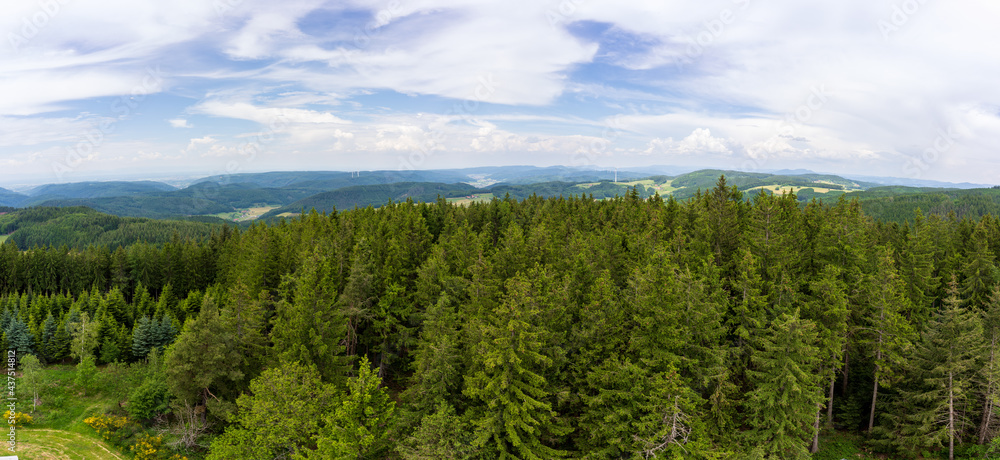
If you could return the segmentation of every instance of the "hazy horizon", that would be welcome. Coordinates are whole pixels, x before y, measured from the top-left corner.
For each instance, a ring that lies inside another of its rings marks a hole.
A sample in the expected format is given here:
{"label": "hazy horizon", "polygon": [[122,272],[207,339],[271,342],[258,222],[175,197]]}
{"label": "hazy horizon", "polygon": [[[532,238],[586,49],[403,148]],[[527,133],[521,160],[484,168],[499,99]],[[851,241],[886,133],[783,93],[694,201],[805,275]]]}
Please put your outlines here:
{"label": "hazy horizon", "polygon": [[631,167],[666,165],[757,171],[804,169],[827,173],[990,184],[1000,177],[1000,90],[991,77],[1000,74],[1000,53],[991,40],[999,5],[982,2],[852,1],[818,5],[730,0],[700,3],[638,1],[614,5],[583,0],[523,1],[295,1],[276,4],[255,0],[125,1],[53,0],[8,5],[0,26],[0,186],[291,170],[346,170],[444,169],[507,165]]}

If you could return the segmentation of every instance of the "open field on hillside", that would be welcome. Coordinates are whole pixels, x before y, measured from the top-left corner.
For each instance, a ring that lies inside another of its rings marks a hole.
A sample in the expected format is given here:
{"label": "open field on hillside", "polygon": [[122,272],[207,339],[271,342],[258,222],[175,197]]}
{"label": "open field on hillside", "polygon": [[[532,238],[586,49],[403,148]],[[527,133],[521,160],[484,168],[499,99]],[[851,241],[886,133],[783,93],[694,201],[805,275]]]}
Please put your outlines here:
{"label": "open field on hillside", "polygon": [[838,192],[845,192],[849,193],[857,190],[837,190],[815,186],[785,186],[777,184],[769,185],[755,187],[743,190],[746,193],[754,193],[761,189],[766,189],[780,195],[780,194],[790,192],[798,193],[804,189],[812,189],[817,193],[823,194],[835,191]]}
{"label": "open field on hillside", "polygon": [[231,221],[240,222],[255,220],[264,214],[271,210],[279,208],[281,206],[265,206],[263,207],[240,208],[233,212],[228,212],[212,214],[212,216]]}
{"label": "open field on hillside", "polygon": [[477,194],[464,197],[449,198],[445,199],[450,203],[465,206],[471,203],[476,202],[484,202],[492,200],[495,196],[491,193],[486,193],[484,194]]}

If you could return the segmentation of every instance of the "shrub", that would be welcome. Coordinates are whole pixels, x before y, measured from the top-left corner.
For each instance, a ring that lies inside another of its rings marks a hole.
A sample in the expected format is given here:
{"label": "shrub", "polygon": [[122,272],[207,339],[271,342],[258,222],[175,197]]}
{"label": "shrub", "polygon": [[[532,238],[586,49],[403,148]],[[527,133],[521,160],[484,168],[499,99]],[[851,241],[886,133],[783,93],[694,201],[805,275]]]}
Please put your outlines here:
{"label": "shrub", "polygon": [[[14,426],[23,426],[31,424],[33,422],[32,418],[29,414],[18,412],[14,412]],[[3,415],[3,419],[8,421],[11,419],[10,410],[6,410]]]}
{"label": "shrub", "polygon": [[128,438],[131,434],[126,428],[130,425],[127,417],[104,414],[90,417],[85,419],[84,423],[92,427],[104,439],[111,442],[116,445],[121,445],[124,440]]}
{"label": "shrub", "polygon": [[178,454],[173,454],[168,457],[166,452],[162,449],[163,443],[162,436],[153,436],[146,434],[142,434],[137,440],[129,449],[135,456],[135,460],[188,460]]}
{"label": "shrub", "polygon": [[132,393],[129,399],[128,410],[131,417],[137,420],[146,420],[151,419],[167,411],[169,399],[169,394],[165,384],[161,381],[157,380],[150,380],[143,384]]}

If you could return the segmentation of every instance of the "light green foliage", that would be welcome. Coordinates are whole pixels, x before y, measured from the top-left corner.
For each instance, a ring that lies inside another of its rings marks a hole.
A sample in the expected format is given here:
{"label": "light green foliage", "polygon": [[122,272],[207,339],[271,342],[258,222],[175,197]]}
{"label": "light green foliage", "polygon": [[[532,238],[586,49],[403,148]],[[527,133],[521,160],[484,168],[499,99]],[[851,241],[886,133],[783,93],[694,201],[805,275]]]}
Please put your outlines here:
{"label": "light green foliage", "polygon": [[341,382],[346,372],[346,359],[342,342],[347,335],[346,317],[335,307],[337,294],[331,280],[331,267],[318,248],[304,256],[302,265],[286,287],[288,295],[278,303],[276,317],[271,335],[274,345],[272,352],[278,359],[290,362],[296,361],[316,366],[327,382]]}
{"label": "light green foliage", "polygon": [[[541,310],[537,298],[543,294],[535,291],[526,277],[518,276],[508,283],[506,297],[479,326],[480,340],[475,350],[476,370],[466,377],[465,395],[479,402],[480,408],[474,423],[476,428],[475,445],[503,459],[510,458],[536,459],[563,456],[563,452],[546,444],[543,440],[551,434],[565,433],[556,423],[556,414],[547,400],[550,394],[547,382],[541,373],[553,362],[550,357],[542,353],[545,348],[546,331],[538,326]],[[534,273],[532,279],[538,279],[539,273]]]}
{"label": "light green foliage", "polygon": [[66,327],[67,331],[72,338],[71,347],[71,353],[74,359],[81,360],[87,356],[92,356],[95,348],[99,345],[98,337],[100,325],[97,321],[92,321],[87,312],[80,312],[76,321],[68,321]]}
{"label": "light green foliage", "polygon": [[436,411],[423,417],[413,434],[404,440],[398,445],[397,450],[404,460],[470,459],[476,457],[477,449],[472,445],[473,437],[472,428],[468,422],[456,414],[454,407],[442,401],[437,407]]}
{"label": "light green foliage", "polygon": [[36,356],[32,355],[28,355],[21,358],[19,364],[22,375],[19,381],[19,391],[23,391],[32,396],[32,412],[33,414],[39,400],[39,394],[42,387],[42,367],[40,362]]}
{"label": "light green foliage", "polygon": [[298,455],[294,458],[322,459],[337,458],[365,460],[370,459],[382,459],[393,446],[390,434],[394,424],[396,411],[395,403],[389,396],[385,388],[380,387],[382,381],[371,367],[367,358],[363,357],[359,363],[358,376],[347,380],[347,392],[341,399],[340,403],[325,417],[324,424],[316,438],[317,449],[303,456]]}
{"label": "light green foliage", "polygon": [[278,367],[265,371],[251,382],[249,393],[241,395],[237,401],[238,408],[234,422],[225,432],[212,443],[208,459],[261,458],[287,458],[308,448],[317,434],[323,417],[335,407],[337,402],[336,392],[332,385],[323,383],[318,372],[314,368],[297,363],[283,363]]}
{"label": "light green foliage", "polygon": [[94,357],[86,354],[77,365],[76,368],[76,374],[74,382],[76,386],[82,389],[85,393],[93,389],[92,387],[97,370]]}

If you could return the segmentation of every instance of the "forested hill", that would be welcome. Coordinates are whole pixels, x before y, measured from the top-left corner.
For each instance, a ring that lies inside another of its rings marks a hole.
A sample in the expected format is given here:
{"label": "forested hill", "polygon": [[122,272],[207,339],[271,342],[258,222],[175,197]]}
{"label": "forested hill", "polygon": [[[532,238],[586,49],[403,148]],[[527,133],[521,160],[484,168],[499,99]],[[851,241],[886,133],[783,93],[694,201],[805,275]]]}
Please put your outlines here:
{"label": "forested hill", "polygon": [[[286,216],[315,208],[320,211],[382,205],[390,201],[434,201],[439,197],[461,202],[507,196],[522,199],[534,195],[545,197],[592,195],[596,198],[624,196],[634,187],[642,198],[656,194],[683,199],[693,198],[699,191],[710,190],[722,174],[749,197],[761,190],[775,193],[794,192],[802,204],[814,198],[834,203],[842,193],[866,201],[871,199],[877,202],[865,208],[872,216],[900,223],[919,205],[925,212],[946,215],[953,209],[959,217],[1000,213],[1000,206],[994,203],[977,203],[974,197],[989,190],[927,189],[894,186],[883,187],[878,184],[798,171],[781,174],[712,170],[702,170],[675,176],[647,175],[634,171],[619,173],[581,168],[513,166],[421,171],[307,172],[277,172],[215,176],[201,179],[179,190],[159,182],[94,182],[46,185],[31,190],[28,196],[0,190],[0,205],[21,206],[89,207],[99,211],[124,217],[171,218],[201,215],[244,221],[262,217]],[[893,196],[914,193],[929,195],[921,198],[909,197],[905,203],[893,203]]]}
{"label": "forested hill", "polygon": [[113,250],[119,247],[140,243],[159,245],[172,241],[205,240],[214,232],[221,231],[226,224],[221,219],[209,218],[195,220],[162,220],[127,218],[101,213],[85,207],[67,207],[63,208],[47,207],[19,209],[0,207],[0,237],[22,249],[38,246],[66,247],[80,249],[90,246],[103,247]]}
{"label": "forested hill", "polygon": [[923,214],[934,214],[942,216],[953,214],[958,218],[977,218],[990,214],[1000,217],[1000,188],[960,190],[950,189],[912,189],[904,187],[878,187],[859,193],[857,197],[862,201],[862,206],[865,213],[882,220],[900,223],[912,222],[917,210],[921,210]]}
{"label": "forested hill", "polygon": [[[801,205],[793,196],[756,193],[749,198],[722,181],[690,200],[642,199],[635,193],[605,201],[583,197],[469,202],[404,203],[325,214],[317,213],[161,247],[141,243],[113,251],[19,251],[7,243],[0,248],[0,301],[5,344],[19,355],[36,354],[43,361],[76,363],[81,382],[96,362],[133,379],[134,392],[117,392],[105,420],[121,420],[121,428],[103,428],[121,446],[136,445],[155,429],[179,455],[211,459],[274,458],[292,453],[300,458],[563,458],[806,459],[817,444],[820,458],[941,458],[953,450],[956,458],[983,458],[998,435],[1000,401],[1000,218],[960,219],[915,216],[911,227],[871,220],[856,201]],[[42,404],[37,417],[50,416],[58,407]],[[864,444],[847,450],[844,438]]]}

